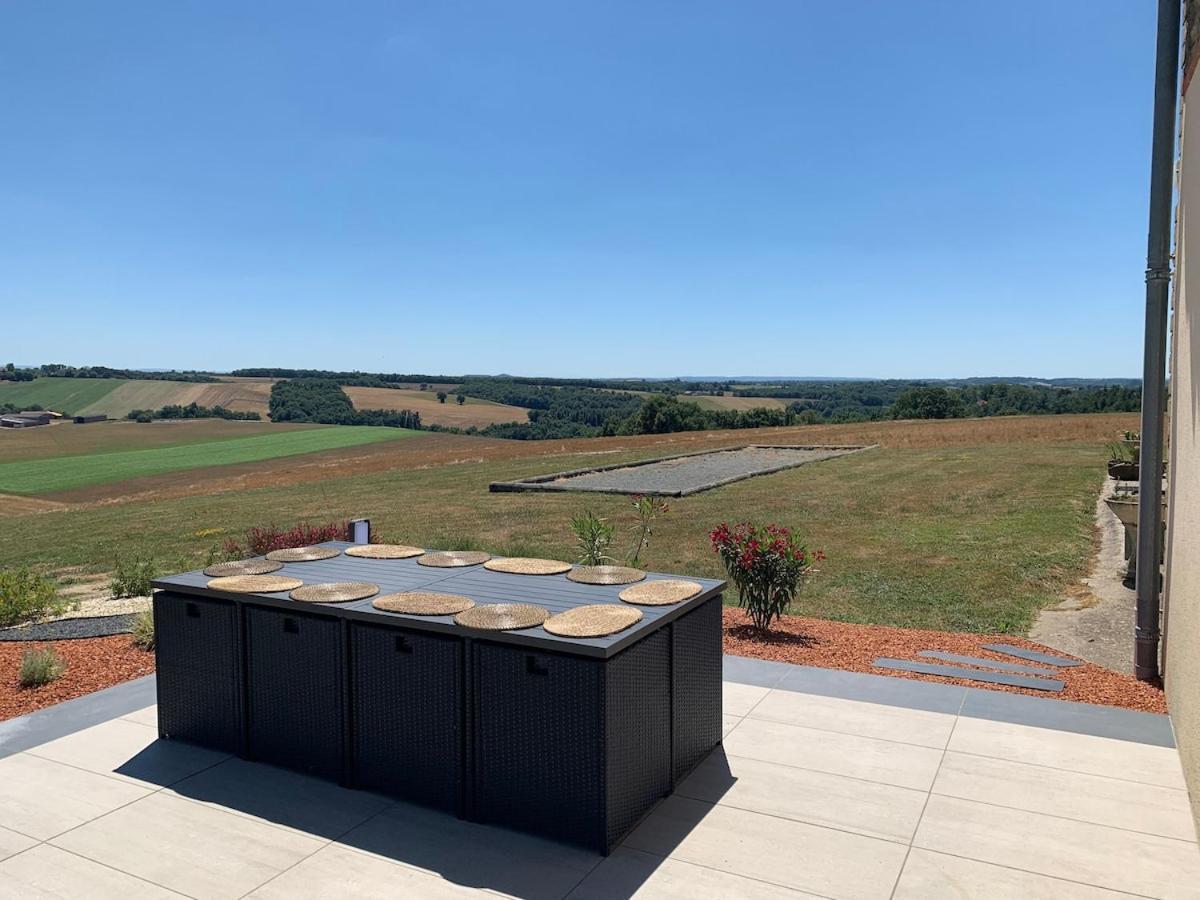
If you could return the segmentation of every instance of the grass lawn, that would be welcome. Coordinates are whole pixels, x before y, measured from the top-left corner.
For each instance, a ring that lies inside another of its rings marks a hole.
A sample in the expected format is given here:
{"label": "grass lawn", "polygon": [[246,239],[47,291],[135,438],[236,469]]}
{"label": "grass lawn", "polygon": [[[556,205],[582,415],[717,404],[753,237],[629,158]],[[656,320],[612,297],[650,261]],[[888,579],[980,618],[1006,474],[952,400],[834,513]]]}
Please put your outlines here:
{"label": "grass lawn", "polygon": [[[846,621],[950,630],[1024,632],[1040,609],[1059,601],[1066,587],[1084,574],[1091,553],[1093,504],[1102,478],[1103,448],[1095,442],[1013,443],[971,446],[882,448],[753,479],[672,501],[640,563],[652,570],[716,576],[721,573],[708,545],[707,530],[721,521],[773,521],[797,527],[829,555],[820,573],[808,583],[793,610],[800,614]],[[574,559],[569,517],[588,507],[618,526],[614,556],[625,556],[632,540],[633,517],[627,498],[603,495],[487,493],[487,482],[662,454],[649,448],[615,453],[566,454],[549,459],[470,460],[427,468],[408,468],[267,489],[90,507],[14,517],[0,548],[0,565],[30,563],[52,568],[75,565],[102,570],[118,555],[139,552],[154,555],[164,569],[195,568],[222,536],[240,537],[249,526],[370,516],[380,539],[443,548],[482,548],[497,553]]]}
{"label": "grass lawn", "polygon": [[73,416],[82,409],[97,402],[123,383],[122,379],[103,379],[38,377],[31,381],[23,382],[0,382],[0,403],[9,403],[24,409],[34,405]]}
{"label": "grass lawn", "polygon": [[[18,494],[40,494],[170,472],[264,460],[415,436],[421,433],[404,429],[342,426],[296,430],[146,449],[123,450],[44,459],[31,459],[0,464],[0,491]],[[53,426],[58,428],[87,426]]]}

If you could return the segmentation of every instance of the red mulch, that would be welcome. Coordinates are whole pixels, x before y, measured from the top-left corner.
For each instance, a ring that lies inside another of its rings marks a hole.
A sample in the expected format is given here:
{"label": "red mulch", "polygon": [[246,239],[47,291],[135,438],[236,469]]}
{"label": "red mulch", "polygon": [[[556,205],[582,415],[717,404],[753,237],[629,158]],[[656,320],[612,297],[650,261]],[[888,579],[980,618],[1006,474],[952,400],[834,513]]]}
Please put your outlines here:
{"label": "red mulch", "polygon": [[1037,696],[1120,707],[1156,713],[1166,713],[1165,698],[1160,688],[1089,662],[1077,667],[1056,670],[1066,685],[1062,693],[1055,693],[876,668],[871,664],[878,656],[934,663],[942,661],[917,657],[918,650],[935,650],[1023,664],[1027,662],[982,649],[983,644],[1000,642],[1061,656],[1070,655],[1014,636],[957,633],[849,624],[790,616],[778,620],[766,635],[760,633],[741,609],[724,608],[724,650],[731,654],[790,663],[901,677]]}
{"label": "red mulch", "polygon": [[[155,667],[155,654],[134,647],[128,634],[107,637],[46,642],[0,642],[0,721],[11,718],[151,673]],[[26,649],[52,646],[67,663],[67,669],[61,677],[46,685],[28,688],[20,686],[18,675],[22,654]]]}

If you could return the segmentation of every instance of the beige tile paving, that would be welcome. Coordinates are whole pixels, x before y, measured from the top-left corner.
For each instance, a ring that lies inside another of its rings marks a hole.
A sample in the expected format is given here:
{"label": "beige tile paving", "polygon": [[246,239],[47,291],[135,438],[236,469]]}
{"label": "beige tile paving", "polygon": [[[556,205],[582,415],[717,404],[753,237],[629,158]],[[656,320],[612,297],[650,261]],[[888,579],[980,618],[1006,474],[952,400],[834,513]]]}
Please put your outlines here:
{"label": "beige tile paving", "polygon": [[723,737],[727,737],[730,733],[741,721],[741,717],[726,715],[722,715],[722,731]]}
{"label": "beige tile paving", "polygon": [[152,705],[125,715],[122,718],[126,720],[136,722],[157,729],[158,725],[157,714],[157,704]]}
{"label": "beige tile paving", "polygon": [[39,842],[35,839],[10,829],[0,827],[0,860],[21,852],[34,846]]}
{"label": "beige tile paving", "polygon": [[909,856],[894,894],[894,900],[963,900],[968,897],[990,900],[1117,900],[1134,896],[995,865],[914,848]]}
{"label": "beige tile paving", "polygon": [[1179,789],[1185,789],[1178,753],[1173,749],[1113,739],[981,719],[962,717],[958,721],[949,746],[950,750],[1035,764]]}
{"label": "beige tile paving", "polygon": [[40,845],[0,863],[0,900],[66,900],[70,898],[87,898],[91,900],[155,900],[177,898],[181,895],[132,876],[46,844]]}
{"label": "beige tile paving", "polygon": [[342,900],[346,898],[406,897],[440,900],[480,895],[478,889],[453,883],[435,875],[402,865],[390,860],[335,844],[327,846],[252,892],[247,896],[261,900],[296,900],[301,897],[322,900]]}
{"label": "beige tile paving", "polygon": [[931,795],[913,844],[918,847],[1105,888],[1159,898],[1200,897],[1200,857],[1196,844],[1018,810],[936,795]]}
{"label": "beige tile paving", "polygon": [[19,753],[0,760],[0,826],[41,840],[45,840],[146,796],[150,792],[146,788],[24,753]]}
{"label": "beige tile paving", "polygon": [[1003,760],[949,752],[943,762],[933,787],[934,793],[1075,819],[1189,841],[1196,838],[1187,791]]}
{"label": "beige tile paving", "polygon": [[560,898],[577,885],[600,861],[599,855],[575,847],[504,829],[492,828],[459,820],[450,815],[406,804],[396,804],[339,839],[338,843],[416,868],[456,884],[479,887],[532,900],[540,898]]}
{"label": "beige tile paving", "polygon": [[202,771],[173,785],[165,792],[279,826],[291,828],[316,837],[337,838],[395,802],[367,791],[343,789],[335,783],[267,765],[234,758]]}
{"label": "beige tile paving", "polygon": [[767,762],[725,755],[719,752],[707,758],[677,789],[678,794],[686,797],[895,841],[909,842],[915,832],[927,796],[926,792]]}
{"label": "beige tile paving", "polygon": [[625,848],[618,848],[593,871],[569,896],[569,900],[613,900],[617,898],[655,898],[659,900],[702,900],[706,898],[737,898],[741,900],[785,900],[816,895],[802,894],[792,889],[669,858],[664,858]]}
{"label": "beige tile paving", "polygon": [[723,714],[741,717],[747,714],[770,693],[768,688],[729,682],[723,682]]}
{"label": "beige tile paving", "polygon": [[954,715],[814,695],[774,689],[753,708],[752,716],[807,727],[943,749],[948,742],[955,719]]}
{"label": "beige tile paving", "polygon": [[325,841],[167,794],[160,791],[53,839],[54,845],[195,898],[238,898],[321,848]]}
{"label": "beige tile paving", "polygon": [[733,808],[709,804],[674,795],[666,799],[624,842],[632,849],[689,862],[799,890],[851,900],[888,897],[899,874],[908,849],[905,845]]}
{"label": "beige tile paving", "polygon": [[159,741],[155,729],[119,717],[30,749],[29,754],[156,789],[171,784],[227,759],[227,755],[176,741]]}
{"label": "beige tile paving", "polygon": [[858,736],[807,728],[750,717],[743,720],[723,742],[729,755],[789,765],[927,791],[932,784],[942,754],[940,750]]}

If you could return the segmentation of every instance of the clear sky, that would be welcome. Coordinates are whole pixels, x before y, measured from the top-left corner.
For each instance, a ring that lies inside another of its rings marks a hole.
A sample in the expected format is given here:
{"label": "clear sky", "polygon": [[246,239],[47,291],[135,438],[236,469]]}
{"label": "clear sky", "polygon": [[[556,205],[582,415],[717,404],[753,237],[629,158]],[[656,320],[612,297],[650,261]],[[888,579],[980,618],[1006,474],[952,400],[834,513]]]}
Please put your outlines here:
{"label": "clear sky", "polygon": [[1134,376],[1139,374],[1156,5],[1148,0],[871,0],[504,2],[78,2],[4,3],[0,13],[0,332],[12,343],[2,361],[219,369],[258,365],[416,372],[599,375]]}

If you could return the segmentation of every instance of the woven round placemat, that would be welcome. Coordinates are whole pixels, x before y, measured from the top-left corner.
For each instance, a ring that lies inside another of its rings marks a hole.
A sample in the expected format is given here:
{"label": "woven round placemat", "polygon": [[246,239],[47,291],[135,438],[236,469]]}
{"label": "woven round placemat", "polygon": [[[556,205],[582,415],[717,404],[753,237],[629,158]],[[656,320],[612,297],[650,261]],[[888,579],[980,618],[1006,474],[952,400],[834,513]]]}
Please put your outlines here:
{"label": "woven round placemat", "polygon": [[557,636],[576,638],[594,638],[608,636],[624,630],[635,624],[643,618],[642,612],[634,608],[617,604],[597,604],[578,607],[550,617],[543,625],[546,631]]}
{"label": "woven round placemat", "polygon": [[455,623],[466,627],[484,630],[516,630],[534,627],[543,623],[549,616],[549,612],[542,607],[530,604],[512,604],[502,603],[477,606],[455,615]]}
{"label": "woven round placemat", "polygon": [[341,551],[335,548],[330,548],[315,546],[310,547],[290,548],[272,551],[266,554],[266,559],[282,562],[300,562],[321,560],[330,558],[340,555]]}
{"label": "woven round placemat", "polygon": [[241,576],[216,577],[207,583],[207,588],[238,593],[273,593],[292,590],[303,585],[302,580],[283,576],[269,575],[247,575]]}
{"label": "woven round placemat", "polygon": [[626,603],[651,606],[672,605],[688,600],[702,592],[702,586],[693,582],[677,580],[655,580],[641,583],[623,590],[617,596]]}
{"label": "woven round placemat", "polygon": [[383,611],[415,615],[434,616],[453,615],[475,607],[475,602],[465,596],[443,593],[414,591],[391,594],[376,598],[372,604],[375,608]]}
{"label": "woven round placemat", "polygon": [[378,593],[380,589],[378,585],[364,582],[339,582],[305,585],[290,592],[290,596],[292,600],[314,603],[341,603],[368,598]]}
{"label": "woven round placemat", "polygon": [[628,584],[640,581],[646,577],[646,573],[636,569],[620,566],[603,565],[599,566],[582,566],[573,570],[567,574],[567,579],[580,583],[598,585],[609,585]]}
{"label": "woven round placemat", "polygon": [[548,575],[561,574],[569,571],[573,567],[568,563],[554,560],[535,558],[505,558],[501,559],[491,559],[484,563],[484,568],[493,571],[515,574],[536,575]]}
{"label": "woven round placemat", "polygon": [[358,545],[348,548],[344,551],[347,556],[363,558],[380,559],[404,559],[424,555],[424,549],[404,545],[386,544],[368,544],[366,545]]}
{"label": "woven round placemat", "polygon": [[213,577],[218,577],[244,575],[262,575],[274,572],[282,568],[282,563],[260,559],[239,560],[211,565],[202,570],[204,574]]}
{"label": "woven round placemat", "polygon": [[442,551],[438,552],[427,553],[417,560],[419,565],[434,567],[461,567],[478,565],[490,559],[490,554],[479,551]]}

